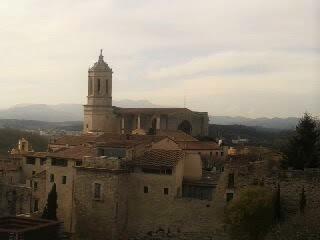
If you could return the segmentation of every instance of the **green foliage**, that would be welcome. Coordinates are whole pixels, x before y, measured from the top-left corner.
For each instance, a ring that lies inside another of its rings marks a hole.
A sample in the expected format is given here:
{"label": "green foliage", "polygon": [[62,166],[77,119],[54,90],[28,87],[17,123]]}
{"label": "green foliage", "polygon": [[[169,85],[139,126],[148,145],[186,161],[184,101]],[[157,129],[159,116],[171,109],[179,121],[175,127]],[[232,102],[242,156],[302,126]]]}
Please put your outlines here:
{"label": "green foliage", "polygon": [[237,198],[233,200],[227,208],[226,213],[226,223],[229,224],[230,230],[230,234],[232,239],[243,240],[262,240],[267,233],[271,227],[273,222],[273,195],[271,191],[263,187],[259,186],[255,186],[243,190]]}
{"label": "green foliage", "polygon": [[275,225],[271,230],[266,238],[268,240],[318,240],[320,235],[320,222],[319,220],[320,216],[320,212],[319,207],[315,209],[307,209],[303,215],[297,214],[292,216],[284,222],[280,224]]}
{"label": "green foliage", "polygon": [[13,148],[18,144],[18,140],[23,137],[28,140],[30,144],[31,144],[35,151],[43,151],[47,150],[48,138],[41,136],[37,134],[27,132],[15,129],[7,128],[0,129],[0,155],[2,154],[6,154]]}
{"label": "green foliage", "polygon": [[287,130],[269,129],[261,127],[255,127],[239,125],[225,125],[209,124],[209,130],[208,134],[210,138],[215,139],[219,139],[223,137],[226,140],[224,141],[226,145],[232,145],[231,139],[238,139],[238,137],[245,138],[249,139],[249,143],[245,145],[260,146],[272,148],[279,150],[287,143],[287,139],[293,134],[294,130]]}
{"label": "green foliage", "polygon": [[42,218],[52,220],[57,220],[56,212],[58,207],[57,200],[56,184],[54,183],[50,192],[48,195],[47,203],[44,209],[42,216]]}
{"label": "green foliage", "polygon": [[300,195],[299,204],[300,213],[302,213],[303,215],[306,206],[307,200],[306,202],[306,197],[304,188],[303,186],[302,191]]}
{"label": "green foliage", "polygon": [[284,155],[284,160],[281,165],[285,168],[288,167],[292,167],[295,169],[299,169],[320,167],[319,144],[320,139],[319,138],[319,131],[317,128],[317,122],[312,116],[307,113],[305,113],[302,119],[300,119],[299,123],[296,128],[296,133],[290,140],[288,144],[284,150],[283,149]]}

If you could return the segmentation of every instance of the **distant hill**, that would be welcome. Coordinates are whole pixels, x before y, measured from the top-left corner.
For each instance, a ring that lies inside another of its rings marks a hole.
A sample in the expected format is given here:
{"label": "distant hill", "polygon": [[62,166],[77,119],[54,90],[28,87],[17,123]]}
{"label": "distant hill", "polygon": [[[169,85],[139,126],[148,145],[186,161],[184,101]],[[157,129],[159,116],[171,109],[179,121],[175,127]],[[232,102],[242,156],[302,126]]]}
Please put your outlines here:
{"label": "distant hill", "polygon": [[[0,119],[36,120],[35,121],[52,122],[83,121],[83,106],[80,104],[60,104],[56,105],[36,104],[20,104],[7,109],[0,110]],[[247,126],[258,126],[266,128],[283,129],[294,129],[300,119],[294,117],[288,118],[255,118],[220,116],[210,116],[210,124],[229,125],[233,125],[235,124]],[[156,105],[146,100],[113,100],[113,105],[120,107],[130,107],[132,108],[137,107],[148,108],[161,107],[163,106]]]}
{"label": "distant hill", "polygon": [[[0,110],[0,119],[15,119],[32,120],[50,122],[78,121],[83,121],[83,106],[80,104],[60,104],[56,105],[36,104],[19,104],[7,109]],[[120,107],[146,107],[160,107],[157,105],[155,105],[148,101],[144,100],[121,100],[117,101],[113,101],[113,105]]]}
{"label": "distant hill", "polygon": [[283,118],[255,118],[255,119],[243,117],[215,116],[211,116],[210,119],[210,123],[212,124],[225,125],[236,125],[253,126],[257,126],[266,128],[281,129],[285,130],[286,129],[294,129],[297,124],[299,120],[300,119],[295,117]]}
{"label": "distant hill", "polygon": [[83,122],[79,121],[54,122],[50,122],[31,120],[8,119],[0,119],[0,129],[3,128],[7,128],[23,130],[29,130],[50,129],[57,129],[64,130],[77,131],[81,131],[83,126]]}

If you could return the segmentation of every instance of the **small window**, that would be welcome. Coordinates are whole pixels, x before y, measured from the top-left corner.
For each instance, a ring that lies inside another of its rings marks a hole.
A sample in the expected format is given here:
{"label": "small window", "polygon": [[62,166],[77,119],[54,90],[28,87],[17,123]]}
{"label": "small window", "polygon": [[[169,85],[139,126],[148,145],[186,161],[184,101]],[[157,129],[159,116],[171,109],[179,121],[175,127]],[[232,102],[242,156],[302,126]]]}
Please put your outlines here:
{"label": "small window", "polygon": [[86,123],[86,129],[90,128],[89,127],[88,123],[87,125]]}
{"label": "small window", "polygon": [[37,199],[35,199],[34,202],[34,212],[36,212],[39,210],[38,206],[39,208],[38,203],[39,205],[39,200]]}
{"label": "small window", "polygon": [[99,183],[94,183],[94,198],[97,199],[101,199],[101,184]]}
{"label": "small window", "polygon": [[216,156],[218,156],[218,152],[216,152]]}
{"label": "small window", "polygon": [[40,161],[40,165],[44,165],[46,163],[46,159],[45,158],[41,158]]}
{"label": "small window", "polygon": [[32,175],[35,175],[35,171],[32,171]]}
{"label": "small window", "polygon": [[67,178],[66,176],[62,176],[62,184],[66,184]]}
{"label": "small window", "polygon": [[224,154],[224,152],[221,152],[221,156],[225,155]]}
{"label": "small window", "polygon": [[75,164],[77,166],[81,166],[82,165],[82,161],[78,160],[77,160]]}
{"label": "small window", "polygon": [[36,182],[34,182],[33,186],[34,184],[34,191],[37,191],[38,187],[38,183]]}
{"label": "small window", "polygon": [[54,174],[50,174],[50,182],[54,182]]}
{"label": "small window", "polygon": [[164,188],[164,195],[168,195],[169,191],[169,189],[168,188]]}
{"label": "small window", "polygon": [[106,93],[107,95],[109,91],[108,80],[106,80]]}
{"label": "small window", "polygon": [[230,173],[228,176],[228,188],[234,188],[234,173]]}
{"label": "small window", "polygon": [[148,187],[146,186],[144,186],[144,193],[148,193]]}
{"label": "small window", "polygon": [[35,164],[35,159],[36,158],[28,157],[26,159],[26,164],[36,165]]}
{"label": "small window", "polygon": [[229,202],[233,199],[234,195],[233,193],[227,193],[226,196],[226,201]]}
{"label": "small window", "polygon": [[52,159],[51,164],[53,166],[59,166],[66,167],[68,164],[67,160],[63,159]]}

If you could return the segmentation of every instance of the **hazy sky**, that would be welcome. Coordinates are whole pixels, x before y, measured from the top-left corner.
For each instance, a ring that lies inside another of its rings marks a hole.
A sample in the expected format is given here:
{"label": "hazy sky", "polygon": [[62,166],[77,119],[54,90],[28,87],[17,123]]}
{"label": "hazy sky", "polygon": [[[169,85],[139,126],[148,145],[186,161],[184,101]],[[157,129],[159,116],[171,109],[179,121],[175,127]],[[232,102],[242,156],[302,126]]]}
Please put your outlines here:
{"label": "hazy sky", "polygon": [[0,0],[0,62],[1,66],[0,85],[0,109],[21,103],[84,103],[87,90],[87,69],[98,59],[99,49],[103,47],[105,59],[114,70],[113,81],[113,99],[146,99],[156,104],[183,106],[185,94],[187,107],[217,115],[240,115],[252,117],[263,116],[298,116],[307,111],[320,116],[320,0],[314,0],[118,0]]}

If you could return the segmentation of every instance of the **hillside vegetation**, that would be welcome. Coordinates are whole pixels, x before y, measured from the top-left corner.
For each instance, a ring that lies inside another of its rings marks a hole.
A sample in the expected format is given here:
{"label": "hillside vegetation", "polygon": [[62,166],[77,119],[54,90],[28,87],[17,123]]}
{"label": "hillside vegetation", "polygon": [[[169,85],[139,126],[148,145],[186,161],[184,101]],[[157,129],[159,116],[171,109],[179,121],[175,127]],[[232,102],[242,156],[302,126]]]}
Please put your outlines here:
{"label": "hillside vegetation", "polygon": [[41,136],[37,134],[27,132],[15,129],[7,128],[3,128],[1,129],[0,130],[0,155],[6,155],[11,149],[17,145],[19,139],[23,137],[29,141],[35,151],[44,151],[47,149],[48,139],[47,137]]}
{"label": "hillside vegetation", "polygon": [[259,127],[252,127],[240,125],[225,125],[209,124],[209,135],[211,138],[218,139],[223,138],[227,145],[231,144],[232,139],[245,138],[249,140],[249,145],[258,146],[271,147],[279,150],[282,146],[286,144],[289,138],[294,132],[294,130],[283,130],[271,129]]}

